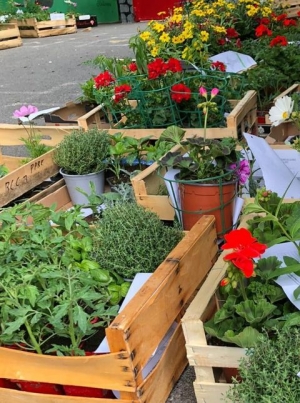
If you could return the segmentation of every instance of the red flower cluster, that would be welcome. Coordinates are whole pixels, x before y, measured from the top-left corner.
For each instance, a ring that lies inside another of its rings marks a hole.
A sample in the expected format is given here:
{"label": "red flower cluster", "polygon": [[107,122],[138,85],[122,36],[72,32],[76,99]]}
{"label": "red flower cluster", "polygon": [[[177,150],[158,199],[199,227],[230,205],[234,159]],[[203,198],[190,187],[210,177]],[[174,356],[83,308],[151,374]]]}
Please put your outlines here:
{"label": "red flower cluster", "polygon": [[113,77],[109,71],[104,71],[106,72],[101,73],[96,77],[94,77],[94,80],[96,89],[98,89],[101,87],[106,87],[110,85],[114,82],[115,82],[115,78]]}
{"label": "red flower cluster", "polygon": [[273,47],[278,45],[279,46],[287,46],[288,44],[288,42],[285,36],[276,36],[275,38],[271,40],[270,45],[270,47]]}
{"label": "red flower cluster", "polygon": [[122,84],[124,85],[116,86],[114,89],[115,96],[114,97],[114,101],[115,103],[119,103],[121,100],[125,98],[127,94],[131,92],[132,89],[130,85],[126,84]]}
{"label": "red flower cluster", "polygon": [[226,36],[229,38],[236,38],[240,35],[239,34],[234,28],[227,28],[226,31]]}
{"label": "red flower cluster", "polygon": [[285,20],[287,18],[287,14],[281,14],[277,16],[276,15],[276,20],[279,22]]}
{"label": "red flower cluster", "polygon": [[138,71],[137,70],[137,64],[134,62],[133,62],[128,65],[128,69],[132,72]]}
{"label": "red flower cluster", "polygon": [[283,21],[283,25],[286,26],[297,26],[297,21],[293,19],[286,19],[284,20]]}
{"label": "red flower cluster", "polygon": [[218,70],[224,72],[226,71],[226,67],[224,63],[223,62],[215,61],[217,62],[213,62],[211,65],[211,68],[215,69],[213,70]]}
{"label": "red flower cluster", "polygon": [[191,97],[191,89],[184,84],[182,83],[178,83],[180,84],[176,84],[171,87],[171,97],[176,103],[180,103],[183,101],[188,101]]}
{"label": "red flower cluster", "polygon": [[151,79],[155,79],[165,75],[167,71],[169,71],[173,72],[173,73],[182,71],[182,67],[180,61],[176,59],[172,58],[168,60],[170,61],[164,62],[162,58],[158,58],[151,62],[149,63],[147,67],[148,67],[148,78]]}
{"label": "red flower cluster", "polygon": [[254,264],[253,259],[261,257],[261,254],[265,252],[267,246],[258,242],[256,238],[253,237],[249,230],[243,228],[234,230],[224,236],[227,243],[220,247],[224,250],[229,249],[233,249],[234,251],[225,256],[224,259],[226,261],[231,261],[237,268],[241,270],[246,278],[248,278],[252,276],[254,272]]}
{"label": "red flower cluster", "polygon": [[260,37],[265,35],[270,36],[272,35],[272,31],[265,25],[263,24],[261,24],[256,28],[255,33],[256,37]]}
{"label": "red flower cluster", "polygon": [[270,20],[268,18],[264,17],[265,18],[261,18],[259,21],[259,23],[265,25],[269,25],[270,24]]}

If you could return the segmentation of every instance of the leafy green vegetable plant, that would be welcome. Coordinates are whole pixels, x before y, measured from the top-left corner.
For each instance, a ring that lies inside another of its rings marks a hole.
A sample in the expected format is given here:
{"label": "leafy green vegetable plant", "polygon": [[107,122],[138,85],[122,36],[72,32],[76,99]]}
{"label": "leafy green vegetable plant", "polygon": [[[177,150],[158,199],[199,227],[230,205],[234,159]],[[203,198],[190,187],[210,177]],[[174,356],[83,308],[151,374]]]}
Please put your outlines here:
{"label": "leafy green vegetable plant", "polygon": [[17,344],[20,348],[39,353],[53,353],[68,355],[83,355],[83,343],[98,331],[99,327],[105,327],[116,316],[120,299],[127,293],[128,286],[118,274],[101,269],[100,265],[89,257],[92,249],[92,240],[91,229],[83,218],[78,207],[66,212],[55,211],[54,206],[50,208],[28,203],[1,210],[0,219],[2,224],[0,230],[0,344],[5,345]]}

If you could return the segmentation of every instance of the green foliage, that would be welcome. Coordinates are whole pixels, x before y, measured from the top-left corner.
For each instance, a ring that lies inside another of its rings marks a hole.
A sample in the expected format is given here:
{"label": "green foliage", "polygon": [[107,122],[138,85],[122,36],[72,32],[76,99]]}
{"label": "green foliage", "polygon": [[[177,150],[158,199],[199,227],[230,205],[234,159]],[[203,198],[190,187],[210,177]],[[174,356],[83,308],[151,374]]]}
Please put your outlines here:
{"label": "green foliage", "polygon": [[[101,268],[99,264],[89,258],[92,247],[92,236],[90,228],[80,213],[80,208],[75,206],[70,212],[55,212],[55,205],[49,208],[36,204],[24,203],[2,210],[0,214],[1,225],[0,232],[0,318],[1,327],[0,343],[7,345],[18,343],[25,349],[39,353],[55,352],[60,354],[73,355],[82,354],[81,346],[84,341],[97,332],[99,327],[107,326],[117,313],[119,301],[125,294],[128,287],[120,276]],[[27,224],[32,220],[32,225]]]}
{"label": "green foliage", "polygon": [[179,178],[191,180],[210,179],[208,178],[216,179],[216,177],[224,176],[223,180],[228,181],[233,179],[233,171],[228,171],[228,165],[237,162],[238,158],[238,154],[236,151],[236,140],[232,138],[224,138],[220,140],[216,139],[205,139],[201,137],[183,139],[184,131],[178,128],[178,131],[174,130],[164,137],[171,142],[173,137],[173,144],[180,144],[181,150],[167,153],[159,162],[161,166],[180,169]]}
{"label": "green foliage", "polygon": [[7,173],[8,174],[9,171],[7,167],[6,166],[2,164],[1,166],[0,164],[0,178],[4,177]]}
{"label": "green foliage", "polygon": [[126,278],[133,278],[137,272],[153,272],[183,237],[183,233],[179,229],[165,226],[156,214],[134,203],[118,203],[113,206],[107,208],[103,211],[102,218],[95,225],[94,239],[93,240],[94,248],[91,256],[105,269],[116,271],[120,275]]}
{"label": "green foliage", "polygon": [[286,330],[276,330],[270,336],[266,333],[259,339],[251,349],[247,351],[246,357],[242,359],[239,365],[239,372],[242,382],[234,380],[234,384],[226,395],[225,401],[229,403],[245,402],[250,403],[295,403],[300,401],[300,396],[299,379],[297,375],[299,371],[300,339],[300,332],[298,327]]}
{"label": "green foliage", "polygon": [[110,138],[107,131],[95,129],[91,129],[87,131],[76,130],[65,136],[56,149],[54,155],[54,160],[57,165],[63,169],[65,173],[82,175],[102,171],[107,165],[107,160],[109,152]]}

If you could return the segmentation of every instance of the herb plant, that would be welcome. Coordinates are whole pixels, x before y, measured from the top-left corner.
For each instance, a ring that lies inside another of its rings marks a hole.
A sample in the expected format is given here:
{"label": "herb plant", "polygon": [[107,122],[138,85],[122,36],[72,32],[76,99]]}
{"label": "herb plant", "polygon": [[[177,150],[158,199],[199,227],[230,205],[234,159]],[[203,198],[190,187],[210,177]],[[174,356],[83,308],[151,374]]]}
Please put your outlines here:
{"label": "herb plant", "polygon": [[284,329],[278,330],[274,330],[272,335],[264,334],[251,349],[247,350],[246,357],[242,359],[239,365],[239,372],[242,382],[234,380],[234,384],[226,395],[225,401],[228,403],[248,402],[246,403],[295,403],[300,401],[300,389],[299,385],[300,381],[298,376],[299,370],[300,340],[300,333],[299,328]]}
{"label": "herb plant", "polygon": [[101,219],[95,225],[93,244],[94,245],[91,258],[96,261],[105,269],[116,271],[121,277],[132,279],[136,273],[143,272],[153,272],[183,237],[183,232],[176,228],[165,226],[156,214],[135,203],[118,203],[105,209]]}
{"label": "herb plant", "polygon": [[56,149],[54,155],[54,160],[56,164],[62,168],[65,173],[70,174],[84,175],[86,174],[99,172],[106,168],[108,163],[108,159],[110,140],[110,136],[106,130],[91,129],[87,131],[76,130],[65,136]]}

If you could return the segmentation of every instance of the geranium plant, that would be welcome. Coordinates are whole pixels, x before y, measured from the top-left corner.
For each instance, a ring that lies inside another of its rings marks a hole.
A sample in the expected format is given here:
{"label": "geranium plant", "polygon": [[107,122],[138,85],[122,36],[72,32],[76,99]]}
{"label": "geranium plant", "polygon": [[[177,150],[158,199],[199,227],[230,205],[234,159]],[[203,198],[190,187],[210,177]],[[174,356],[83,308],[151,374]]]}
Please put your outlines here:
{"label": "geranium plant", "polygon": [[292,314],[298,310],[291,304],[280,286],[273,282],[272,278],[278,277],[278,273],[282,263],[275,257],[262,258],[262,254],[266,251],[267,246],[257,241],[250,231],[244,228],[240,228],[232,231],[224,236],[225,244],[220,248],[225,251],[229,249],[229,253],[223,256],[228,265],[225,276],[221,282],[219,290],[220,308],[209,321],[204,324],[205,330],[214,340],[220,340],[225,343],[234,344],[241,347],[250,348],[259,340],[265,330],[271,333],[275,326],[279,327],[292,325],[292,319],[289,323],[289,316],[293,317]]}

